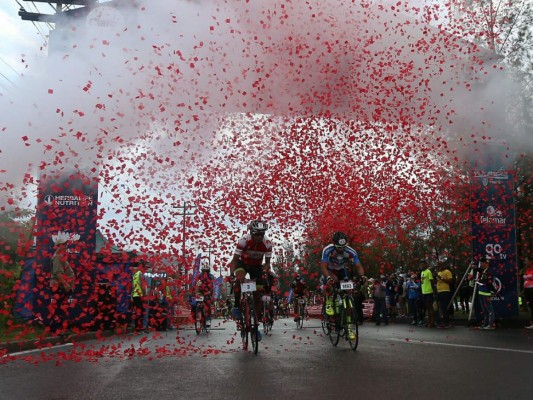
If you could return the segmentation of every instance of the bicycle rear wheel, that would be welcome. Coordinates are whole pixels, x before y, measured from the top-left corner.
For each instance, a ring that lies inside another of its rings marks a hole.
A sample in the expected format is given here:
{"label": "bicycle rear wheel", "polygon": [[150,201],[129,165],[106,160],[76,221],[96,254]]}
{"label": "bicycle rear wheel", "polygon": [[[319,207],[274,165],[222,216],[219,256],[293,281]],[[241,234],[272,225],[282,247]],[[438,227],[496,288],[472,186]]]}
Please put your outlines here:
{"label": "bicycle rear wheel", "polygon": [[324,333],[324,334],[328,335],[329,333],[328,316],[326,315],[325,308],[325,301],[322,306],[321,315],[321,326]]}
{"label": "bicycle rear wheel", "polygon": [[340,338],[341,329],[340,328],[340,320],[341,316],[337,314],[336,313],[335,317],[329,319],[327,323],[328,335],[333,346],[337,346],[338,343]]}
{"label": "bicycle rear wheel", "polygon": [[200,334],[204,322],[203,313],[203,304],[199,303],[196,305],[195,318],[195,329],[197,334]]}

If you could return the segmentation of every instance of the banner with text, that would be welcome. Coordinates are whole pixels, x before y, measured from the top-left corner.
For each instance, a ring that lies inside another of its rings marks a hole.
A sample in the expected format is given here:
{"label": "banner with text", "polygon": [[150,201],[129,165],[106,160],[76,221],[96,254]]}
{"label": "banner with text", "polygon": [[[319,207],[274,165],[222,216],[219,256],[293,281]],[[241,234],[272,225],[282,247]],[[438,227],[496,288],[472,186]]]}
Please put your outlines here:
{"label": "banner with text", "polygon": [[471,203],[472,219],[473,249],[474,257],[487,256],[490,260],[490,270],[495,279],[496,293],[493,297],[493,305],[497,316],[502,317],[514,316],[518,314],[517,271],[517,260],[514,195],[514,175],[508,171],[474,171],[471,177]]}
{"label": "banner with text", "polygon": [[51,176],[41,176],[37,202],[35,233],[36,237],[35,260],[35,274],[37,278],[36,293],[33,303],[34,307],[34,313],[46,321],[50,299],[51,258],[54,252],[54,245],[56,241],[63,240],[67,242],[68,260],[74,271],[76,276],[73,298],[70,307],[69,317],[80,324],[82,319],[90,318],[89,313],[82,310],[86,307],[93,292],[97,225],[98,177],[85,174],[81,171],[75,170]]}

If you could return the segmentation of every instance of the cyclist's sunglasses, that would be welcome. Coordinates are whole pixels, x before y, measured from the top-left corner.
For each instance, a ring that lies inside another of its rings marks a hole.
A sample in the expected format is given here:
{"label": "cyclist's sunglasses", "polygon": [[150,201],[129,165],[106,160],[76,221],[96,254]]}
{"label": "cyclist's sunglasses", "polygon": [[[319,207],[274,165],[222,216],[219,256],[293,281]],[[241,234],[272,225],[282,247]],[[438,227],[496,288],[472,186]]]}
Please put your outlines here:
{"label": "cyclist's sunglasses", "polygon": [[253,231],[252,236],[257,237],[263,237],[265,236],[265,232],[254,232]]}
{"label": "cyclist's sunglasses", "polygon": [[337,245],[334,246],[336,249],[337,250],[343,251],[346,247],[346,246]]}

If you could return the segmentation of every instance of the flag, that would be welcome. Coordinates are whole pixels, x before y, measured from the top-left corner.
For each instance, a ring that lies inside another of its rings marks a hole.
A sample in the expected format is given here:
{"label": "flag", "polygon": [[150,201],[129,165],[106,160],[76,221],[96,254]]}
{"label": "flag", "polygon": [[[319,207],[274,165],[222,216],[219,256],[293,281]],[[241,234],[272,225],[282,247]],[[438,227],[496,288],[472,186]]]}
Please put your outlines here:
{"label": "flag", "polygon": [[219,277],[215,279],[214,286],[214,298],[218,300],[220,299],[220,295],[221,289],[223,282],[223,278],[224,277],[220,276]]}
{"label": "flag", "polygon": [[201,259],[201,253],[199,253],[196,258],[194,263],[192,279],[192,285],[194,286],[198,277],[200,271]]}

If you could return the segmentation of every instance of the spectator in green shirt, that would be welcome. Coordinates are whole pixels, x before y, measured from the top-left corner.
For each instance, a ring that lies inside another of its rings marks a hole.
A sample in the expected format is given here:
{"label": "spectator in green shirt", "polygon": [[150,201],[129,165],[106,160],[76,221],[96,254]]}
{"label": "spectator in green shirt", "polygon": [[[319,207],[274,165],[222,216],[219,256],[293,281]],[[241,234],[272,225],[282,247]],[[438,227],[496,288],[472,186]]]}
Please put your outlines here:
{"label": "spectator in green shirt", "polygon": [[429,327],[435,327],[435,319],[433,307],[434,297],[434,278],[432,273],[429,269],[429,265],[426,261],[422,261],[420,266],[422,270],[421,275],[421,287],[424,304],[427,314],[427,318],[428,318],[426,326]]}

